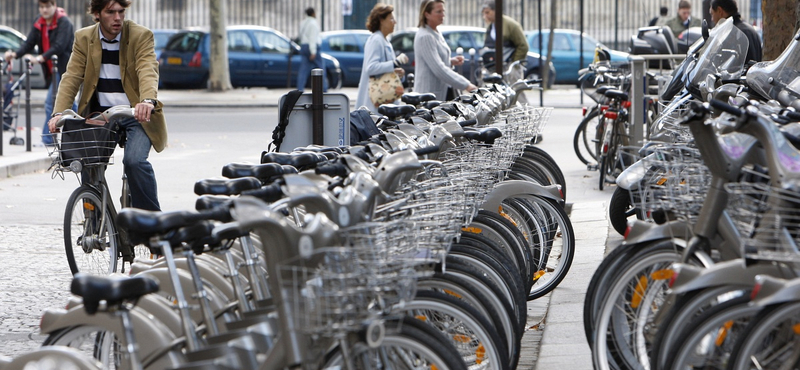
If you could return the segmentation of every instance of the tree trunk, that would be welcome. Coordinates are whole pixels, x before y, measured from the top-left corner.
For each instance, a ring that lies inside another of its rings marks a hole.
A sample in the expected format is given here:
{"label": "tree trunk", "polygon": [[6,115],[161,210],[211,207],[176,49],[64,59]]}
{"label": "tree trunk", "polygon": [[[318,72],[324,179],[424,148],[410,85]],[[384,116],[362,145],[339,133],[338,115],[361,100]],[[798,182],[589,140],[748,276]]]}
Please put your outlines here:
{"label": "tree trunk", "polygon": [[798,26],[798,4],[797,0],[765,0],[762,2],[763,24],[763,40],[769,40],[763,43],[763,60],[767,61],[776,59],[791,41]]}
{"label": "tree trunk", "polygon": [[540,66],[540,77],[542,80],[542,87],[546,89],[550,85],[550,81],[549,66],[552,60],[552,55],[554,36],[554,30],[556,25],[557,19],[557,0],[550,0],[550,22],[547,49],[547,57],[545,61],[543,66]]}
{"label": "tree trunk", "polygon": [[210,55],[209,82],[208,86],[211,91],[224,91],[232,89],[230,81],[227,40],[226,33],[226,5],[225,0],[209,0],[210,8]]}

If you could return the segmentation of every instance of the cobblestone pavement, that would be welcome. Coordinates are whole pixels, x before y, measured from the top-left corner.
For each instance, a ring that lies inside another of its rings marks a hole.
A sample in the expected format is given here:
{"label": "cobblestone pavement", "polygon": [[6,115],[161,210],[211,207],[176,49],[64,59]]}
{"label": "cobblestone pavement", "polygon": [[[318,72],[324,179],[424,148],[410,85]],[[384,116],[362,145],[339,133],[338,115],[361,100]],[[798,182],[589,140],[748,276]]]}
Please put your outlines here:
{"label": "cobblestone pavement", "polygon": [[3,263],[0,278],[0,345],[0,355],[13,357],[34,350],[40,346],[46,337],[39,335],[38,323],[45,309],[65,306],[70,296],[69,287],[71,276],[64,253],[62,228],[53,226],[0,226],[0,259]]}

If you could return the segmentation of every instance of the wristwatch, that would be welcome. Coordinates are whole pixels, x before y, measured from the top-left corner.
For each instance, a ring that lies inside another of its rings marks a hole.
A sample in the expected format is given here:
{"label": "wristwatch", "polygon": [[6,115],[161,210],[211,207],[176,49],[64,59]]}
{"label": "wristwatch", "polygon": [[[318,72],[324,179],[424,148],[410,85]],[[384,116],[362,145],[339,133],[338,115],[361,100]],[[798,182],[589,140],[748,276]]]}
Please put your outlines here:
{"label": "wristwatch", "polygon": [[140,102],[145,103],[152,104],[155,108],[157,105],[158,101],[154,99],[144,99]]}

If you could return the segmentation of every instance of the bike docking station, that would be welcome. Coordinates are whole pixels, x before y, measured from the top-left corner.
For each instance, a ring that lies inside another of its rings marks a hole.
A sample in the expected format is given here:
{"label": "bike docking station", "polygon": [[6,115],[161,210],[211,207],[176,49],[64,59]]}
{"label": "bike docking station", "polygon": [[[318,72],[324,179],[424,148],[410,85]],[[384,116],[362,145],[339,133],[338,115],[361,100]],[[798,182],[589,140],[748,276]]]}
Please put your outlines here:
{"label": "bike docking station", "polygon": [[[281,145],[282,151],[287,152],[298,147],[304,147],[310,145],[341,146],[350,144],[350,114],[349,110],[350,104],[347,95],[340,93],[323,93],[323,69],[312,69],[311,74],[312,93],[305,93],[300,96],[292,108],[292,112],[289,116],[288,124],[285,129],[285,136]],[[288,94],[284,94],[280,99],[279,106],[283,106]]]}
{"label": "bike docking station", "polygon": [[[31,93],[30,78],[33,66],[31,61],[27,58],[23,58],[19,79],[13,84],[10,80],[6,85],[4,73],[8,67],[9,76],[13,76],[10,62],[7,67],[4,60],[0,60],[0,112],[2,112],[0,122],[2,129],[0,129],[0,157],[4,154],[3,149],[5,125],[8,125],[9,129],[13,132],[13,136],[9,141],[9,145],[21,145],[26,144],[26,152],[32,152],[31,141]],[[13,107],[15,96],[22,97],[22,91],[14,91],[21,89],[23,81],[25,92],[25,111],[26,119],[25,123],[26,139],[17,137],[17,128],[19,121],[19,111],[21,103],[21,99],[17,98],[17,106]],[[22,69],[24,64],[24,72]]]}

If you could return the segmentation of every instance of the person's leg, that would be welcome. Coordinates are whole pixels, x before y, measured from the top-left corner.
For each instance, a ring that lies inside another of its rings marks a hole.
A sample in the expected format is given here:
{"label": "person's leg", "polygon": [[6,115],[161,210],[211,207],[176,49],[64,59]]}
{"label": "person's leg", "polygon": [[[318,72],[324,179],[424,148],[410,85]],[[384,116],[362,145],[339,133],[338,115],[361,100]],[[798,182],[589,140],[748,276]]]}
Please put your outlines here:
{"label": "person's leg", "polygon": [[157,184],[153,168],[148,159],[151,146],[151,142],[140,123],[134,119],[130,118],[120,122],[120,127],[125,130],[127,136],[125,144],[123,161],[124,169],[128,179],[129,188],[131,193],[131,202],[132,207],[148,210],[159,211],[160,207],[157,195]]}
{"label": "person's leg", "polygon": [[46,145],[52,145],[54,141],[53,135],[50,135],[49,129],[48,122],[53,113],[55,96],[56,94],[55,90],[57,89],[57,76],[54,76],[53,80],[48,89],[44,105],[45,111],[45,118],[43,127],[42,132],[42,143]]}
{"label": "person's leg", "polygon": [[308,58],[301,54],[301,62],[297,77],[297,90],[304,91],[311,69],[311,62]]}

